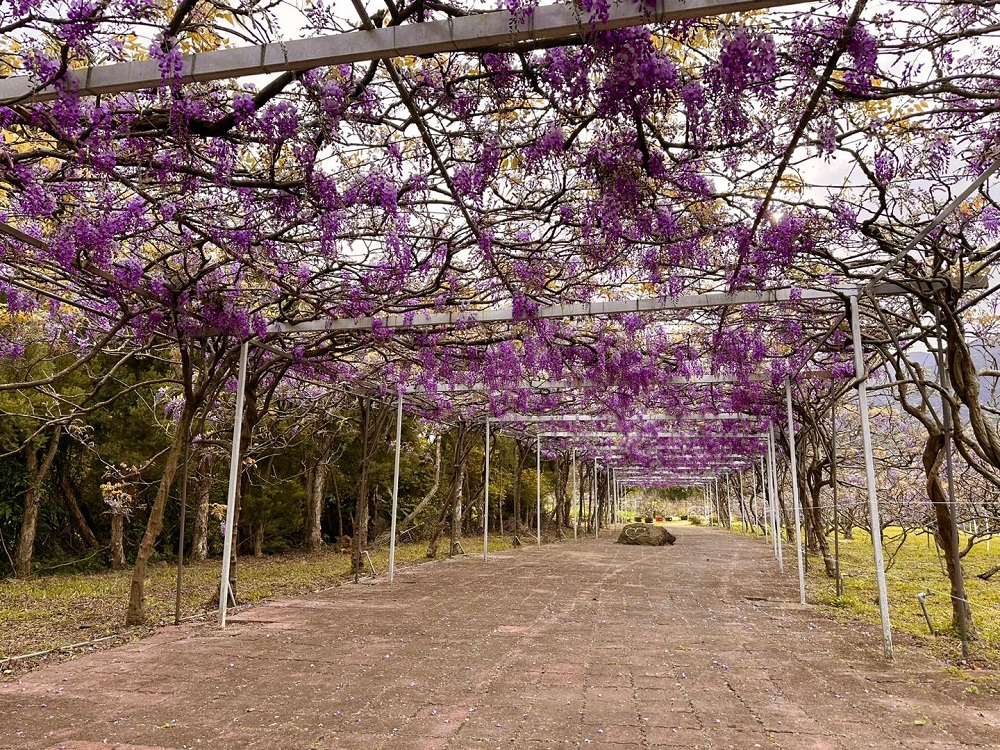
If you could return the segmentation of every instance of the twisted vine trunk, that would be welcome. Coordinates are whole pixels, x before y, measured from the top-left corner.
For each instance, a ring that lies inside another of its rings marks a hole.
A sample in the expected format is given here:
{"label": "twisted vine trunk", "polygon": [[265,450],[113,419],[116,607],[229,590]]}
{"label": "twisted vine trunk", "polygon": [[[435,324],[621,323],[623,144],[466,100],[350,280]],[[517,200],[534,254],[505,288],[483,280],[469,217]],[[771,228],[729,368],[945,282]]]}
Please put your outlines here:
{"label": "twisted vine trunk", "polygon": [[554,511],[554,520],[558,528],[569,527],[571,499],[569,495],[570,462],[567,456],[559,454],[556,459],[556,505]]}
{"label": "twisted vine trunk", "polygon": [[521,503],[523,473],[529,453],[529,447],[528,440],[516,440],[517,458],[516,469],[514,473],[513,500],[513,535],[517,537],[519,529],[519,515]]}
{"label": "twisted vine trunk", "polygon": [[194,416],[195,406],[190,400],[185,400],[181,413],[166,459],[164,468],[146,527],[137,554],[131,583],[125,624],[129,626],[142,624],[145,619],[144,599],[145,583],[149,560],[156,542],[162,530],[165,507],[184,448],[188,432]]}
{"label": "twisted vine trunk", "polygon": [[60,493],[75,530],[82,540],[85,549],[95,550],[101,545],[87,522],[80,507],[77,488],[71,475],[69,465],[64,461],[60,461],[58,471]]}
{"label": "twisted vine trunk", "polygon": [[963,607],[970,639],[976,639],[977,635],[971,609],[968,602],[961,599],[963,570],[960,558],[956,560],[953,552],[955,541],[952,532],[952,516],[950,504],[940,480],[940,470],[945,458],[944,447],[945,441],[944,434],[940,432],[929,433],[922,456],[922,460],[926,477],[926,489],[934,512],[936,524],[935,539],[939,547],[943,551],[949,580],[952,606],[952,628],[958,630]]}
{"label": "twisted vine trunk", "polygon": [[425,556],[430,559],[436,557],[440,539],[450,514],[451,517],[451,554],[453,554],[455,543],[460,536],[461,524],[462,487],[466,471],[466,464],[472,443],[472,432],[464,422],[460,422],[455,429],[455,446],[449,476],[448,490],[436,522],[433,526]]}
{"label": "twisted vine trunk", "polygon": [[354,519],[354,531],[352,539],[352,573],[357,574],[362,570],[362,552],[368,547],[368,529],[371,517],[372,493],[370,477],[371,464],[375,457],[389,421],[388,416],[393,410],[376,405],[369,399],[359,398],[360,420],[360,435],[362,442],[362,455],[360,464],[357,497]]}
{"label": "twisted vine trunk", "polygon": [[435,443],[434,478],[432,486],[415,508],[400,521],[397,528],[397,539],[412,528],[411,524],[430,503],[436,495],[440,485],[441,471],[441,441],[439,438]]}
{"label": "twisted vine trunk", "polygon": [[331,437],[327,436],[317,443],[317,454],[313,458],[313,462],[308,480],[305,514],[305,546],[308,552],[317,552],[322,547],[322,526],[321,522],[330,464]]}
{"label": "twisted vine trunk", "polygon": [[213,478],[212,470],[215,456],[209,451],[205,451],[201,456],[198,462],[196,472],[196,508],[191,551],[190,556],[193,561],[204,561],[208,555],[208,526],[210,495]]}
{"label": "twisted vine trunk", "polygon": [[826,575],[833,579],[836,575],[836,565],[826,534],[826,528],[823,517],[821,501],[822,497],[821,493],[823,484],[822,475],[822,464],[818,461],[811,461],[804,477],[806,492],[799,495],[805,500],[803,504],[809,551],[822,556]]}
{"label": "twisted vine trunk", "polygon": [[461,467],[461,471],[453,497],[451,509],[451,530],[449,556],[453,556],[457,554],[459,549],[462,536],[463,514],[463,500],[468,483],[467,479],[465,462],[463,461]]}
{"label": "twisted vine trunk", "polygon": [[110,566],[112,570],[120,570],[125,567],[124,540],[124,531],[125,515],[119,508],[112,511],[110,534],[110,550],[109,554]]}

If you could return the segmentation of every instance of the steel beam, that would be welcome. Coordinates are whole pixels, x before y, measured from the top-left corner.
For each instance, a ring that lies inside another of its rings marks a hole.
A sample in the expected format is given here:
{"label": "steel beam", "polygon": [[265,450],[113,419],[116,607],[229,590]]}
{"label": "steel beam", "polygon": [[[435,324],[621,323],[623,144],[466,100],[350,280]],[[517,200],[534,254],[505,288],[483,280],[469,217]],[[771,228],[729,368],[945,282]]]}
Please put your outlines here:
{"label": "steel beam", "polygon": [[857,296],[851,296],[850,301],[850,314],[855,367],[862,432],[862,443],[865,459],[866,482],[869,505],[869,516],[878,594],[878,602],[882,629],[884,654],[887,660],[893,660],[893,647],[889,606],[882,541],[882,529],[877,494],[867,391],[868,372],[865,371]]}
{"label": "steel beam", "polygon": [[[589,303],[574,303],[540,306],[532,318],[526,318],[508,305],[487,309],[436,313],[424,312],[373,317],[323,319],[293,324],[280,322],[271,324],[267,329],[269,333],[307,333],[311,332],[398,329],[434,326],[454,327],[535,319],[554,319],[609,315],[618,315],[675,310],[708,309],[718,307],[775,304],[789,302],[842,299],[858,292],[855,287],[835,287],[828,290],[819,290],[788,287],[761,292],[711,293],[681,296],[674,298],[640,297]],[[886,286],[896,288],[895,294],[901,293],[895,283]],[[881,287],[873,292],[881,294]]]}
{"label": "steel beam", "polygon": [[758,420],[762,422],[766,421],[767,417],[754,417],[754,415],[735,413],[699,414],[672,414],[638,415],[626,417],[622,417],[612,414],[606,416],[590,414],[553,414],[531,415],[519,413],[508,414],[495,418],[495,422],[534,423],[557,422],[604,422],[623,421],[631,423],[652,422],[748,421]]}
{"label": "steel beam", "polygon": [[241,465],[242,465],[240,452],[248,363],[248,342],[243,342],[240,348],[235,409],[227,497],[227,507],[224,534],[224,544],[219,599],[218,623],[221,629],[226,627],[228,604],[231,593],[229,582],[233,547],[236,498]]}
{"label": "steel beam", "polygon": [[[184,56],[178,77],[166,83],[190,83],[311,69],[366,61],[442,53],[512,48],[531,42],[558,42],[579,39],[594,32],[687,18],[761,10],[771,7],[799,4],[803,0],[656,0],[653,5],[637,2],[610,3],[606,20],[597,18],[568,3],[537,7],[520,18],[505,10],[441,20],[207,52]],[[65,72],[65,86],[88,96],[157,88],[164,83],[159,61],[149,60],[77,69]],[[0,103],[55,100],[59,90],[50,85],[39,89],[39,82],[30,76],[16,76],[0,81]]]}

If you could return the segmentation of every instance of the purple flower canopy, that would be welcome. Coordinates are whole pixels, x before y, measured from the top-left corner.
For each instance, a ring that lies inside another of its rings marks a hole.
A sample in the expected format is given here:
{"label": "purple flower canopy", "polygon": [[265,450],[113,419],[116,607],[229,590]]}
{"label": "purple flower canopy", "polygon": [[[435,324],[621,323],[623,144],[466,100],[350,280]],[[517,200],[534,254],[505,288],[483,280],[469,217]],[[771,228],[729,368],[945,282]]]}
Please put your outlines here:
{"label": "purple flower canopy", "polygon": [[[511,36],[483,49],[396,56],[282,70],[280,53],[270,74],[187,80],[191,54],[271,42],[279,52],[298,39],[370,29],[463,20],[482,5],[404,3],[350,18],[321,2],[270,4],[268,9],[110,0],[16,0],[0,7],[0,74],[32,82],[33,92],[1,102],[0,289],[9,323],[0,328],[0,357],[17,358],[40,339],[79,349],[109,345],[149,348],[195,338],[224,349],[251,337],[275,363],[314,383],[408,397],[428,419],[496,420],[521,434],[550,433],[545,449],[616,455],[627,464],[684,468],[717,456],[739,463],[762,452],[761,431],[782,415],[781,384],[794,374],[806,399],[853,374],[853,354],[843,321],[844,295],[818,300],[803,291],[858,288],[910,239],[905,229],[934,215],[938,199],[989,167],[1000,129],[993,72],[998,47],[988,6],[971,2],[920,10],[904,0],[855,15],[840,3],[706,18],[664,18],[624,29],[601,26],[628,9],[602,2],[583,3],[584,28],[557,42],[514,35],[549,10],[513,0],[505,3]],[[997,207],[984,204],[949,218],[932,240],[959,253],[998,241]],[[94,95],[82,91],[100,76],[68,76],[76,68],[143,61],[156,66],[152,85]],[[636,299],[661,300],[663,309],[604,316],[540,317],[545,306]],[[782,303],[670,308],[679,299],[705,293],[757,293],[797,289]],[[402,322],[288,335],[277,325],[401,316]],[[516,422],[510,415],[586,415],[595,421]],[[416,316],[454,312],[450,325],[410,327]],[[509,322],[473,321],[498,309],[511,309]],[[750,421],[699,419],[697,415],[749,415]]]}

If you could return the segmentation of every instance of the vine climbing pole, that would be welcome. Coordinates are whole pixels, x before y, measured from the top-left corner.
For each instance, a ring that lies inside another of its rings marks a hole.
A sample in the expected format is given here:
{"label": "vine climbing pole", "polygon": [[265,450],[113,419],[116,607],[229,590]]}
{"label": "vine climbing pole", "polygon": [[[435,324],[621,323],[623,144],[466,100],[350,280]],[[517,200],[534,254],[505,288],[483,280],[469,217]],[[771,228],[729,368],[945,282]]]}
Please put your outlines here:
{"label": "vine climbing pole", "polygon": [[490,419],[487,418],[485,424],[485,446],[484,469],[484,503],[483,526],[483,559],[488,560],[489,526],[489,504],[490,482]]}
{"label": "vine climbing pole", "polygon": [[851,325],[854,351],[854,361],[860,412],[868,498],[869,503],[870,523],[875,569],[878,589],[879,607],[885,657],[890,661],[893,657],[893,649],[888,598],[882,545],[880,516],[876,491],[872,442],[870,426],[867,390],[867,374],[863,357],[857,296],[853,294],[850,298]]}
{"label": "vine climbing pole", "polygon": [[241,443],[248,357],[248,342],[244,341],[240,349],[234,421],[227,500],[226,523],[224,531],[224,544],[219,599],[218,624],[223,629],[226,625],[227,610],[231,592],[229,584],[234,532],[234,524],[237,488],[241,463],[240,448]]}
{"label": "vine climbing pole", "polygon": [[396,536],[398,508],[399,483],[401,450],[401,442],[403,407],[403,396],[401,392],[398,397],[395,442],[394,469],[390,531],[390,540],[388,582],[392,583],[394,579]]}
{"label": "vine climbing pole", "polygon": [[790,469],[792,488],[792,498],[794,522],[794,530],[796,549],[800,599],[800,604],[806,604],[806,591],[800,508],[800,494],[798,482],[796,447],[796,435],[795,431],[792,404],[791,384],[790,379],[786,378],[785,383],[789,449],[790,455]]}

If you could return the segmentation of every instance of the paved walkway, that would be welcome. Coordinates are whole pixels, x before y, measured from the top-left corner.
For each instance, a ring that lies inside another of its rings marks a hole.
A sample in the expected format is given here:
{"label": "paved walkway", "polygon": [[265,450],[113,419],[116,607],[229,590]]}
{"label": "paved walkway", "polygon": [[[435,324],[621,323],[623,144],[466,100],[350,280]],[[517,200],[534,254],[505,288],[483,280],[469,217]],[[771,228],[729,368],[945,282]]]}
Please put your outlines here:
{"label": "paved walkway", "polygon": [[621,547],[607,540],[570,542],[495,556],[488,562],[465,558],[401,571],[395,584],[347,585],[313,597],[275,602],[246,612],[224,633],[206,625],[167,629],[148,640],[36,671],[0,689],[0,748],[90,750],[101,748],[363,749],[590,748],[944,748],[1000,746],[1000,706],[995,698],[964,692],[966,684],[944,673],[940,664],[922,655],[902,653],[892,667],[880,661],[877,629],[837,624],[816,608],[797,606],[794,575],[777,576],[767,546],[712,530],[684,528],[675,548]]}

